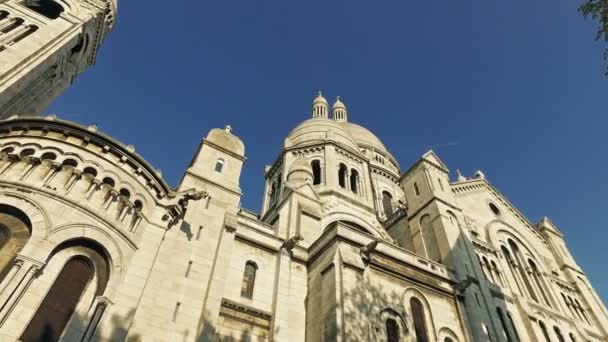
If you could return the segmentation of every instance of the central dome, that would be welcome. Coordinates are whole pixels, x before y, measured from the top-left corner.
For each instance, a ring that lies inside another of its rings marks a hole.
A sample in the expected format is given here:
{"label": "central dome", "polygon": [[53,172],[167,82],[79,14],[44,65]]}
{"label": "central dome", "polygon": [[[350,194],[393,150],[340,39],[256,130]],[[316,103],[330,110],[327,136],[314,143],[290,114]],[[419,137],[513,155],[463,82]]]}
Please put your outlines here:
{"label": "central dome", "polygon": [[330,141],[333,141],[339,144],[355,151],[360,151],[357,143],[348,129],[340,123],[333,121],[333,120],[321,117],[317,117],[304,121],[291,131],[285,140],[284,147],[286,148]]}
{"label": "central dome", "polygon": [[284,147],[286,148],[309,145],[331,141],[357,152],[372,153],[368,156],[372,159],[373,153],[379,154],[390,160],[395,169],[399,168],[397,162],[380,139],[376,135],[366,128],[362,126],[348,121],[348,111],[346,105],[338,98],[332,107],[332,118],[327,115],[329,106],[327,101],[320,92],[319,95],[314,99],[312,107],[312,118],[303,122],[291,131],[285,140]]}
{"label": "central dome", "polygon": [[366,128],[357,124],[349,122],[341,122],[340,124],[349,131],[355,141],[356,141],[357,145],[363,148],[372,148],[381,152],[389,153],[385,146],[382,142],[376,135]]}

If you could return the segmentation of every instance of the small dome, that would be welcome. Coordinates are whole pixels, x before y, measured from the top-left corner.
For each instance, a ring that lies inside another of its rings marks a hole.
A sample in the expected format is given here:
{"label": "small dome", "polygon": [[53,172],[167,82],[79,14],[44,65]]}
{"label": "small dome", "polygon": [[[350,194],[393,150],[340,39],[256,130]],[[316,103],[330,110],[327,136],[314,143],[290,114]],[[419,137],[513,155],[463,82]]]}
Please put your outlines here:
{"label": "small dome", "polygon": [[355,151],[359,151],[358,145],[353,138],[350,132],[343,126],[341,124],[326,118],[314,118],[305,121],[292,130],[285,140],[284,148],[287,148],[297,146],[333,141],[339,144]]}
{"label": "small dome", "polygon": [[348,121],[347,114],[347,109],[344,103],[341,100],[339,96],[336,100],[332,107],[332,116],[334,120],[340,122],[344,122]]}
{"label": "small dome", "polygon": [[232,134],[230,126],[228,126],[224,129],[215,128],[211,130],[207,136],[206,141],[216,145],[240,156],[244,156],[245,152],[245,148],[243,142],[236,136]]}
{"label": "small dome", "polygon": [[327,101],[323,95],[322,96],[322,92],[319,92],[317,97],[313,100],[312,109],[312,117],[315,118],[327,118],[328,116],[329,105]]}
{"label": "small dome", "polygon": [[290,167],[287,177],[287,182],[294,184],[299,184],[308,183],[312,182],[313,175],[310,163],[304,158],[299,158],[294,161]]}
{"label": "small dome", "polygon": [[313,101],[313,105],[315,104],[322,103],[327,105],[328,106],[329,106],[328,102],[324,96],[323,95],[321,91],[319,91],[317,96]]}

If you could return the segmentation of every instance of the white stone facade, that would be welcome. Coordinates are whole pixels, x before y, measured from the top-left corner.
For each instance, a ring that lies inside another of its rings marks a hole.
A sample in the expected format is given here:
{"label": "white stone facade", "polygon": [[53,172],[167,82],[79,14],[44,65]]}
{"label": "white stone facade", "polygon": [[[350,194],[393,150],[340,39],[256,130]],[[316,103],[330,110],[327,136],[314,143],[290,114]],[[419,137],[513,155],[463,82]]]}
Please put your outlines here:
{"label": "white stone facade", "polygon": [[[568,249],[563,236],[547,217],[533,225],[479,172],[473,177],[450,181],[448,169],[431,150],[405,172],[378,138],[364,128],[350,122],[345,104],[338,100],[331,110],[321,94],[313,103],[313,117],[291,130],[275,163],[265,169],[266,188],[260,215],[241,208],[240,174],[245,161],[245,146],[229,129],[213,129],[202,142],[178,187],[174,189],[132,149],[97,131],[96,126],[85,127],[53,118],[16,118],[0,122],[0,340],[131,341],[535,341],[608,341],[608,312]],[[84,270],[69,274],[66,269]]]}
{"label": "white stone facade", "polygon": [[95,62],[98,50],[107,34],[113,27],[116,16],[116,0],[0,0],[0,120],[16,115],[23,116],[38,115],[75,80],[78,75]]}

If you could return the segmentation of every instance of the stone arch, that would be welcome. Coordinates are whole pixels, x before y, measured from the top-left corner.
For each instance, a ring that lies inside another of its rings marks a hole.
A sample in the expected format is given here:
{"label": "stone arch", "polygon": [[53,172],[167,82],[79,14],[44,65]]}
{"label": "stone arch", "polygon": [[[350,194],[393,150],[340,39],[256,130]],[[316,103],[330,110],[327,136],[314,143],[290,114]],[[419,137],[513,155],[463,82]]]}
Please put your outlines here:
{"label": "stone arch", "polygon": [[20,155],[22,151],[29,149],[33,149],[36,151],[43,149],[42,145],[41,145],[37,143],[29,142],[24,143],[26,144],[21,144],[17,150],[16,148],[16,153]]}
{"label": "stone arch", "polygon": [[15,207],[0,203],[0,283],[4,279],[11,269],[14,262],[17,256],[28,242],[31,236],[31,222],[28,216],[22,211]]}
{"label": "stone arch", "polygon": [[135,250],[134,245],[129,252],[121,245],[130,244],[129,240],[121,244],[113,234],[105,229],[90,225],[82,224],[75,224],[58,227],[52,230],[47,238],[50,243],[44,249],[44,259],[48,259],[52,252],[61,245],[69,241],[77,239],[86,239],[91,240],[102,246],[106,251],[112,271],[116,273],[118,277],[113,277],[108,285],[109,287],[118,281],[123,275],[123,267],[125,260],[125,254],[126,254]]}
{"label": "stone arch", "polygon": [[[410,299],[414,298],[418,299],[424,308],[425,312],[425,319],[428,335],[429,341],[435,341],[437,336],[436,331],[434,319],[434,314],[432,310],[432,307],[425,295],[418,289],[413,287],[409,287],[403,292],[402,300],[405,304],[408,309],[408,313],[410,309]],[[411,322],[409,322],[411,326]]]}
{"label": "stone arch", "polygon": [[[38,281],[34,282],[26,294],[34,305],[24,310],[26,316],[31,318],[21,338],[25,340],[38,340],[40,335],[47,336],[46,325],[53,327],[53,340],[58,340],[61,335],[64,340],[71,340],[81,336],[88,320],[87,313],[98,297],[106,295],[110,291],[112,278],[116,278],[111,268],[107,250],[99,243],[87,238],[77,238],[66,241],[55,247],[46,260],[44,271]],[[75,262],[81,266],[72,274],[66,272]],[[55,312],[59,313],[59,317],[52,317]]]}
{"label": "stone arch", "polygon": [[35,155],[36,157],[40,157],[46,153],[52,153],[56,155],[57,157],[58,158],[64,154],[64,151],[57,147],[53,146],[45,146],[41,148],[40,148]]}
{"label": "stone arch", "polygon": [[456,333],[452,330],[446,327],[443,327],[439,330],[438,335],[438,341],[440,342],[449,341],[450,338],[453,342],[458,342],[461,340],[460,339]]}
{"label": "stone arch", "polygon": [[507,235],[509,235],[519,244],[524,247],[527,252],[531,255],[538,265],[543,260],[540,256],[539,250],[545,249],[545,248],[541,241],[537,239],[532,240],[528,235],[523,233],[519,230],[507,223],[501,220],[493,220],[487,224],[485,228],[486,232],[487,242],[498,249],[507,242],[501,244],[500,233],[503,232]]}
{"label": "stone arch", "polygon": [[386,307],[378,311],[377,318],[377,332],[379,335],[377,340],[381,341],[385,341],[387,333],[386,330],[386,322],[388,319],[392,319],[396,321],[398,328],[398,332],[400,337],[399,340],[403,340],[409,331],[405,315],[397,310],[391,307]]}
{"label": "stone arch", "polygon": [[22,195],[13,192],[3,191],[0,194],[0,204],[11,206],[17,208],[24,213],[29,218],[31,225],[31,239],[42,240],[48,235],[48,232],[52,224],[51,220],[48,214],[41,206]]}
{"label": "stone arch", "polygon": [[385,240],[385,237],[372,227],[364,220],[350,213],[346,212],[334,212],[329,215],[323,217],[321,225],[325,229],[333,223],[338,222],[354,223],[356,227],[361,227],[364,231],[370,234],[375,238],[382,240]]}

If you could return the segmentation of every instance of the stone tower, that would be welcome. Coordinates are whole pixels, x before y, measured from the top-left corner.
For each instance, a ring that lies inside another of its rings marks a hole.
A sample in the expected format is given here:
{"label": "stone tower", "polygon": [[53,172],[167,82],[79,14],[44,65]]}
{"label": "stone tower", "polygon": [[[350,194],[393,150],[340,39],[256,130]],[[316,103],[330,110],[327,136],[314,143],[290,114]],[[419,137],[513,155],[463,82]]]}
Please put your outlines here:
{"label": "stone tower", "polygon": [[0,0],[0,120],[16,115],[38,115],[89,66],[95,63],[97,52],[107,33],[112,30],[116,15],[117,0]]}

